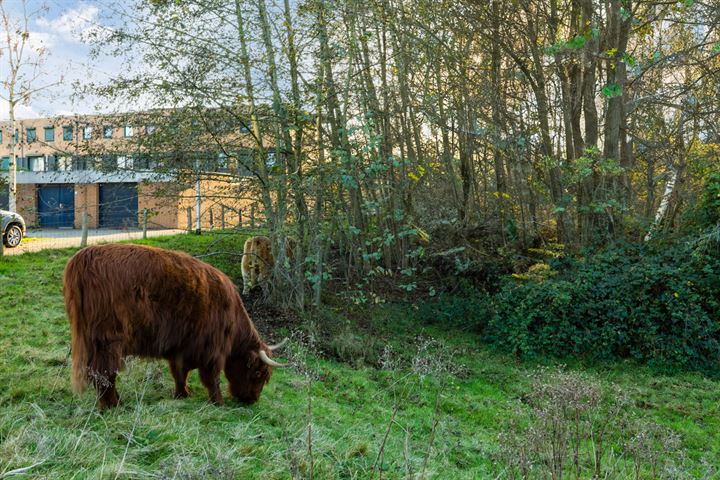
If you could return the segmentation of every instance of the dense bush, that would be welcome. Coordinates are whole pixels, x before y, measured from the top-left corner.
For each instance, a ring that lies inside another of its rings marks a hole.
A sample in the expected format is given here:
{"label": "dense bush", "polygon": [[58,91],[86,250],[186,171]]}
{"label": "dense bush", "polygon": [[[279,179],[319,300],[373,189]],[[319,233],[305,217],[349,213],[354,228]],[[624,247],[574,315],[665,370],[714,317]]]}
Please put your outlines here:
{"label": "dense bush", "polygon": [[720,173],[714,173],[709,176],[703,188],[702,195],[698,207],[694,210],[698,212],[698,216],[702,226],[712,226],[720,222]]}
{"label": "dense bush", "polygon": [[491,293],[462,283],[453,293],[440,293],[435,300],[417,304],[417,319],[427,323],[439,323],[450,327],[479,332],[489,342],[522,357],[544,355],[589,357],[598,360],[632,359],[666,369],[697,370],[720,375],[720,228],[710,228],[704,233],[670,243],[659,241],[648,244],[617,244],[579,259],[562,257],[530,266],[527,273],[506,276],[498,290]]}
{"label": "dense bush", "polygon": [[492,312],[485,330],[485,337],[492,343],[503,346],[521,356],[530,356],[541,353],[563,356],[573,354],[602,359],[631,358],[665,367],[720,372],[720,256],[715,242],[693,242],[685,241],[670,245],[626,245],[614,246],[583,260],[556,260],[549,265],[559,273],[553,277],[519,281],[510,279],[494,298]]}

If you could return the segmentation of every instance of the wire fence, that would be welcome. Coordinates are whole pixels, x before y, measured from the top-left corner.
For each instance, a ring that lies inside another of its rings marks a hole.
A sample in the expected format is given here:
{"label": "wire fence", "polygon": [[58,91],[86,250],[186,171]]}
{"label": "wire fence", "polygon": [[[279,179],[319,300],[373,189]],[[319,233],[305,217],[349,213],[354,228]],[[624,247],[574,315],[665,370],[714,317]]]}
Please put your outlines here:
{"label": "wire fence", "polygon": [[75,188],[72,197],[59,190],[35,192],[31,202],[26,198],[18,197],[17,211],[24,219],[26,226],[24,232],[16,220],[8,219],[5,213],[2,228],[3,244],[0,248],[0,257],[57,248],[75,248],[98,243],[114,242],[191,233],[236,233],[256,230],[263,227],[265,221],[259,204],[249,199],[239,199],[226,196],[181,196],[163,197],[137,195],[137,189],[126,188],[124,195],[119,187],[115,195],[107,195],[100,201],[87,202],[83,197],[84,192]]}

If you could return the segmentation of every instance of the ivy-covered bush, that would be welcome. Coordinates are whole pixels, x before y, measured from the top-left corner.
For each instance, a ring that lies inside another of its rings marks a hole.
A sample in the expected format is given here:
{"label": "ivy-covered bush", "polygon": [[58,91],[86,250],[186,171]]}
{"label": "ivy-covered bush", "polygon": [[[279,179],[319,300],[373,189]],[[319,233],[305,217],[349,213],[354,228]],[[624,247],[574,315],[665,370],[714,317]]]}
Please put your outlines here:
{"label": "ivy-covered bush", "polygon": [[710,226],[717,225],[720,221],[720,173],[714,173],[709,176],[705,183],[699,205],[697,209],[700,222],[702,226]]}
{"label": "ivy-covered bush", "polygon": [[559,274],[535,279],[509,279],[493,300],[493,309],[484,333],[489,341],[522,356],[541,354],[589,356],[598,359],[631,358],[665,367],[720,372],[720,247],[713,241],[698,242],[684,241],[669,245],[626,245],[614,246],[583,260],[554,260],[548,265]]}

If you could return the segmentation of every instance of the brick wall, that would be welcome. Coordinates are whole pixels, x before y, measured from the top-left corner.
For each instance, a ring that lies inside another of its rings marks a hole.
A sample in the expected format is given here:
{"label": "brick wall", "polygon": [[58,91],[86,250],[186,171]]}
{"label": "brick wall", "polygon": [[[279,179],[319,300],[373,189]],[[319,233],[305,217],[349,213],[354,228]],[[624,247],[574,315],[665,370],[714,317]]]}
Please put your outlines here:
{"label": "brick wall", "polygon": [[37,224],[37,201],[36,186],[33,184],[17,184],[17,211],[25,220],[27,227],[35,227]]}
{"label": "brick wall", "polygon": [[184,228],[179,225],[179,211],[178,207],[179,201],[177,194],[177,187],[169,183],[140,183],[138,186],[138,226],[143,227],[143,213],[146,207],[148,210],[148,229],[179,228]]}
{"label": "brick wall", "polygon": [[99,223],[99,184],[75,184],[75,205],[74,228],[82,228],[82,213],[87,207],[88,217],[88,228],[97,228]]}
{"label": "brick wall", "polygon": [[[225,228],[233,228],[239,225],[242,215],[242,226],[250,226],[251,205],[255,204],[254,212],[257,225],[263,222],[259,199],[249,198],[243,194],[237,183],[214,180],[202,180],[201,185],[201,225],[204,230],[222,228],[222,219],[224,210]],[[179,228],[187,230],[187,208],[191,208],[192,230],[196,228],[196,191],[194,187],[179,192],[178,196],[180,200],[179,209]]]}

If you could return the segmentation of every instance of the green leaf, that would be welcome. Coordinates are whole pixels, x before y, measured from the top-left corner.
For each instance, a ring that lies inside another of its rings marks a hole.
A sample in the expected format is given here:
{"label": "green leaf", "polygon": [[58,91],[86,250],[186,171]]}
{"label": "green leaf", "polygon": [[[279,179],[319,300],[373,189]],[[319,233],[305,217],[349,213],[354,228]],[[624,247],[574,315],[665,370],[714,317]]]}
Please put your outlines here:
{"label": "green leaf", "polygon": [[567,47],[571,49],[578,49],[583,47],[587,41],[586,37],[582,35],[577,35],[567,43]]}
{"label": "green leaf", "polygon": [[622,96],[623,92],[623,87],[616,83],[612,83],[605,86],[602,90],[602,94],[607,98],[613,98],[617,97]]}
{"label": "green leaf", "polygon": [[622,57],[622,61],[626,64],[631,67],[635,66],[637,62],[635,58],[630,55],[626,52],[623,52]]}

